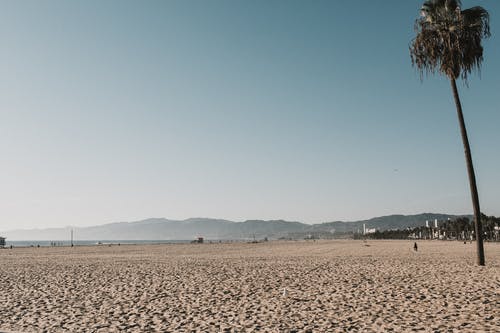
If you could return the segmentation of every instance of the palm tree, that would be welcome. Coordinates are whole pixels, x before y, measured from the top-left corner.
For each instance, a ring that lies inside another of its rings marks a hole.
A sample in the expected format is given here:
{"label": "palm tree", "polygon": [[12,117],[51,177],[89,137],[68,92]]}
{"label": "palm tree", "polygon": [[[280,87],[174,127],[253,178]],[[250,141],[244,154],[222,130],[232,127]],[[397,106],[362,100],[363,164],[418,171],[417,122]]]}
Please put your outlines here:
{"label": "palm tree", "polygon": [[475,220],[475,229],[477,248],[477,261],[480,266],[485,264],[479,200],[475,176],[467,134],[460,100],[456,84],[456,80],[460,77],[467,83],[468,76],[474,70],[479,71],[483,60],[483,48],[481,44],[482,39],[490,36],[489,21],[489,15],[487,11],[479,6],[464,10],[460,8],[461,2],[457,0],[426,0],[423,5],[421,12],[421,17],[416,20],[415,29],[417,34],[410,47],[410,53],[413,65],[417,67],[422,78],[424,73],[433,73],[438,72],[447,76],[450,80],[456,107],[463,144],[469,180]]}

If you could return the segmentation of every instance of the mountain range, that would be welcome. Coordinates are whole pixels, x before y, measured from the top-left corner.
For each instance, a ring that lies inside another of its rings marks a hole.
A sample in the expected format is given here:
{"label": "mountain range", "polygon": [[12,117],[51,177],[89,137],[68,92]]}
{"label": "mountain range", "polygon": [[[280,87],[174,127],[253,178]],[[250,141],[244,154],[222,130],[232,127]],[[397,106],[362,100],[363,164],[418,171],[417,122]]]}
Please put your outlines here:
{"label": "mountain range", "polygon": [[199,237],[216,240],[233,239],[231,240],[253,239],[304,238],[312,235],[316,237],[327,238],[344,237],[353,233],[362,231],[364,225],[368,228],[380,230],[413,228],[419,226],[424,226],[426,221],[453,219],[458,215],[425,213],[416,215],[393,215],[373,218],[366,220],[347,222],[338,221],[316,224],[309,224],[279,220],[249,220],[242,222],[235,222],[221,219],[199,218],[192,218],[184,220],[171,220],[163,218],[152,218],[135,222],[120,222],[88,227],[75,227],[17,230],[12,230],[0,232],[0,236],[5,237],[10,240],[68,240],[72,229],[76,240],[189,240]]}

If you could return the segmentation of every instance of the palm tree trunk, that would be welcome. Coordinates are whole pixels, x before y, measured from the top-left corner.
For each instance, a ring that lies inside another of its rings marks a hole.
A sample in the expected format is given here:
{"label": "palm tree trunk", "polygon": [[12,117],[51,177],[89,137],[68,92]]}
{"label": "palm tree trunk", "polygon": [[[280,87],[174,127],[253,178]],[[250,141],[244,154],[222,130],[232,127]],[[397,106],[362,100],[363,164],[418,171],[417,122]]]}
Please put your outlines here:
{"label": "palm tree trunk", "polygon": [[477,250],[477,264],[484,266],[485,264],[483,240],[481,217],[478,193],[477,189],[475,176],[469,143],[460,100],[455,79],[451,79],[451,84],[455,101],[461,134],[463,143],[466,162],[471,194],[474,213]]}

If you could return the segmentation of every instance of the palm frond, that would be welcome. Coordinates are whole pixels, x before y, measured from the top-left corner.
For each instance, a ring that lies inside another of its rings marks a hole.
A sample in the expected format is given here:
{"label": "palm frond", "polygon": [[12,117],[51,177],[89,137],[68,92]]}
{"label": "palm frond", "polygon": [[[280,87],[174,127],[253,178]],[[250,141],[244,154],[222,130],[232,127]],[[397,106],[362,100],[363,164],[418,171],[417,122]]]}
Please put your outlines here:
{"label": "palm frond", "polygon": [[424,2],[421,10],[422,16],[426,17],[426,21],[431,22],[437,22],[449,19],[450,15],[452,15],[460,8],[461,2],[458,0],[429,0]]}
{"label": "palm frond", "polygon": [[478,6],[468,9],[464,10],[460,13],[463,19],[463,24],[471,29],[478,28],[481,32],[483,37],[490,37],[489,14],[484,8]]}

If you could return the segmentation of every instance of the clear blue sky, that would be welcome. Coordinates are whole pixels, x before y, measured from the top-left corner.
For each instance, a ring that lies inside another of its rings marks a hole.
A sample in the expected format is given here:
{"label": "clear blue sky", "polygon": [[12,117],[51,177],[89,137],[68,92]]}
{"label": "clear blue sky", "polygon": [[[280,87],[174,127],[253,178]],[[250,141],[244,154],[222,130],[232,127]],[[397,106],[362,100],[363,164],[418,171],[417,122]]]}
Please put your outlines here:
{"label": "clear blue sky", "polygon": [[[0,16],[0,229],[78,225],[82,226],[155,217],[182,219],[192,217],[215,217],[239,221],[247,219],[283,219],[315,223],[336,220],[354,220],[389,214],[410,214],[423,212],[472,213],[471,202],[461,140],[449,83],[438,75],[421,80],[411,65],[408,48],[422,1],[197,1],[3,1]],[[481,77],[472,75],[468,88],[459,84],[477,174],[482,210],[489,215],[500,215],[500,129],[499,99],[500,85],[500,2],[496,0],[463,1],[463,8],[479,4],[490,11],[492,36],[485,44],[485,59]]]}

